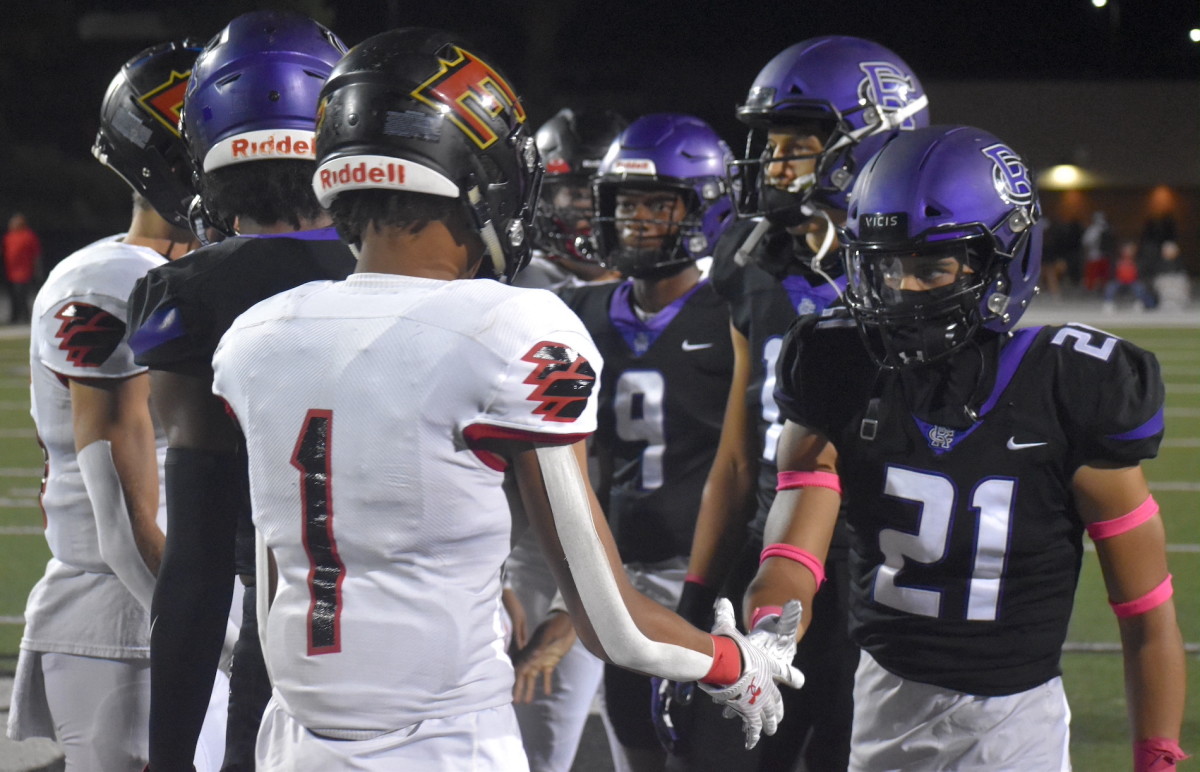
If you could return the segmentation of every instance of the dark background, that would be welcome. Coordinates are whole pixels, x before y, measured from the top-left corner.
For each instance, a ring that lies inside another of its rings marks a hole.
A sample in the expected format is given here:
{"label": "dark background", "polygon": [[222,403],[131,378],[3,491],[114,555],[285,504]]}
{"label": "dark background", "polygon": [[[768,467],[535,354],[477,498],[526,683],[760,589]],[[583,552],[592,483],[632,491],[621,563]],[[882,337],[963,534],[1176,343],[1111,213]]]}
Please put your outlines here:
{"label": "dark background", "polygon": [[[1200,2],[1184,0],[1110,0],[1107,8],[1095,9],[1089,0],[793,0],[786,2],[607,0],[530,0],[523,2],[464,0],[298,0],[268,3],[219,1],[178,4],[139,0],[6,2],[0,46],[0,218],[22,209],[42,235],[51,262],[95,238],[122,229],[129,219],[128,195],[122,182],[89,156],[100,102],[107,83],[126,59],[148,45],[188,34],[206,40],[240,12],[264,7],[296,9],[326,23],[350,45],[390,27],[413,25],[441,27],[458,32],[499,65],[525,99],[534,127],[563,105],[612,107],[632,118],[649,111],[687,111],[709,121],[737,149],[745,133],[732,114],[758,70],[778,51],[805,38],[825,34],[850,34],[871,38],[895,50],[925,82],[1070,80],[1089,84],[1135,80],[1152,93],[1164,81],[1200,83],[1200,46],[1188,40],[1188,30],[1200,25]],[[1179,148],[1190,160],[1200,152],[1195,145]],[[1196,111],[1193,99],[1177,109]]]}

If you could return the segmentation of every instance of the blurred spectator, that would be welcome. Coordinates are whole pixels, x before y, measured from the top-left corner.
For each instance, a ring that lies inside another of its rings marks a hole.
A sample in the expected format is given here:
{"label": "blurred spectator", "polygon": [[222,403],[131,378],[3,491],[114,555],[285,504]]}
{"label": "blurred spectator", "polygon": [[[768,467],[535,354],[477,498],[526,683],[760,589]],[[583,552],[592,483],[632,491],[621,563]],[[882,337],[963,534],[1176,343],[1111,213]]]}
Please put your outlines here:
{"label": "blurred spectator", "polygon": [[1181,310],[1190,302],[1190,286],[1188,277],[1180,258],[1181,250],[1176,241],[1169,240],[1162,243],[1160,254],[1159,270],[1153,281],[1153,285],[1163,309]]}
{"label": "blurred spectator", "polygon": [[1061,298],[1063,281],[1068,273],[1068,235],[1069,224],[1047,218],[1047,224],[1044,241],[1044,256],[1042,266],[1041,287],[1054,299]]}
{"label": "blurred spectator", "polygon": [[1114,268],[1112,277],[1104,288],[1104,312],[1109,313],[1115,310],[1115,302],[1117,295],[1127,292],[1132,293],[1141,305],[1134,305],[1135,310],[1151,309],[1155,307],[1155,300],[1144,281],[1139,276],[1138,259],[1138,245],[1132,241],[1122,243],[1119,257]]}
{"label": "blurred spectator", "polygon": [[29,295],[35,274],[35,268],[41,255],[41,245],[37,236],[29,226],[24,214],[16,213],[11,216],[8,225],[8,229],[3,238],[5,272],[8,281],[11,301],[10,324],[25,323],[29,321]]}
{"label": "blurred spectator", "polygon": [[1085,256],[1083,276],[1083,284],[1086,290],[1099,290],[1109,276],[1114,239],[1104,212],[1096,211],[1093,215],[1092,221],[1082,234],[1081,243]]}

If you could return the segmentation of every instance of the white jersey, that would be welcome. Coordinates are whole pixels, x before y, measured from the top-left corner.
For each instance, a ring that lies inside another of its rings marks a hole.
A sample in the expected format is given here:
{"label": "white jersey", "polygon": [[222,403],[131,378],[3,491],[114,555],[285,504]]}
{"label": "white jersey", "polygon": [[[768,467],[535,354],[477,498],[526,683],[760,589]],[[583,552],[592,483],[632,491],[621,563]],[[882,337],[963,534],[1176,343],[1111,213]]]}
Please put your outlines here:
{"label": "white jersey", "polygon": [[451,282],[395,275],[355,274],[343,282],[308,284],[263,301],[238,318],[222,340],[214,359],[216,393],[226,400],[247,435],[254,522],[279,563],[278,589],[266,625],[266,658],[282,708],[314,732],[353,737],[356,731],[384,731],[511,702],[513,672],[504,648],[499,604],[501,567],[509,550],[511,519],[502,488],[502,461],[478,447],[487,438],[516,438],[559,444],[581,440],[595,429],[593,390],[602,360],[579,320],[556,296],[546,291],[515,288],[485,280]]}
{"label": "white jersey", "polygon": [[[28,600],[23,648],[39,651],[115,658],[148,656],[149,616],[100,557],[94,514],[77,464],[68,381],[72,378],[127,378],[143,372],[125,342],[126,302],[136,280],[166,260],[152,249],[109,240],[96,242],[66,258],[52,270],[34,302],[30,345],[31,413],[47,460],[41,503],[45,517],[46,537],[53,557]],[[160,469],[166,452],[165,435],[157,431]],[[165,521],[161,488],[159,524]]]}

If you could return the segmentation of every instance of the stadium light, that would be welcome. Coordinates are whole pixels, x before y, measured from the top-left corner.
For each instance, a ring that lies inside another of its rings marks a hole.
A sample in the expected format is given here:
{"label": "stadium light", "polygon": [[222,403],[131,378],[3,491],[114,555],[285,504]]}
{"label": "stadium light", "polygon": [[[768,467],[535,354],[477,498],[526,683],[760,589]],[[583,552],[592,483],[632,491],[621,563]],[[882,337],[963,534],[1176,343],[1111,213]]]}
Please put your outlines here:
{"label": "stadium light", "polygon": [[1107,4],[1107,0],[1092,0],[1092,3],[1095,8],[1104,8]]}
{"label": "stadium light", "polygon": [[1195,43],[1200,43],[1200,28],[1194,28],[1190,30],[1189,35],[1190,40]]}

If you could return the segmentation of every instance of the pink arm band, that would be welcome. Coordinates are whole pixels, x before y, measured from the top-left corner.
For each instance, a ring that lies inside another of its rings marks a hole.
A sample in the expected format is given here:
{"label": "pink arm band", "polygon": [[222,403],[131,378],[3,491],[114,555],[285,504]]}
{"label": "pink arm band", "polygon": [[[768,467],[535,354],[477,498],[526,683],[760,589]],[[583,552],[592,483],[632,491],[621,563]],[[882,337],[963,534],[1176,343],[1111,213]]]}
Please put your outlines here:
{"label": "pink arm band", "polygon": [[703,587],[709,586],[702,576],[690,573],[685,576],[685,582],[699,585]]}
{"label": "pink arm band", "polygon": [[770,557],[782,557],[799,563],[807,568],[813,573],[818,589],[825,579],[825,573],[822,562],[812,553],[792,545],[781,543],[777,543],[767,546],[760,555],[760,564]]}
{"label": "pink arm band", "polygon": [[1144,595],[1133,600],[1121,603],[1109,602],[1116,616],[1120,618],[1125,618],[1143,614],[1166,602],[1173,594],[1172,575],[1168,574],[1161,584]]}
{"label": "pink arm band", "polygon": [[813,471],[809,472],[797,471],[787,471],[778,473],[776,490],[779,491],[812,486],[829,488],[840,495],[842,491],[838,475],[830,472]]}
{"label": "pink arm band", "polygon": [[714,645],[713,662],[708,673],[700,680],[704,683],[721,686],[732,684],[740,678],[742,669],[741,660],[741,653],[736,644],[730,637],[711,636]]}
{"label": "pink arm band", "polygon": [[1177,762],[1189,758],[1177,741],[1168,738],[1154,737],[1134,742],[1134,772],[1174,772]]}
{"label": "pink arm band", "polygon": [[1159,512],[1159,506],[1152,496],[1148,496],[1146,500],[1132,511],[1118,518],[1089,524],[1085,526],[1090,537],[1095,541],[1109,538],[1119,535],[1135,528],[1150,519]]}
{"label": "pink arm band", "polygon": [[777,617],[782,615],[782,607],[776,606],[765,606],[763,607],[756,607],[753,612],[750,627],[752,631],[762,620],[773,616]]}

